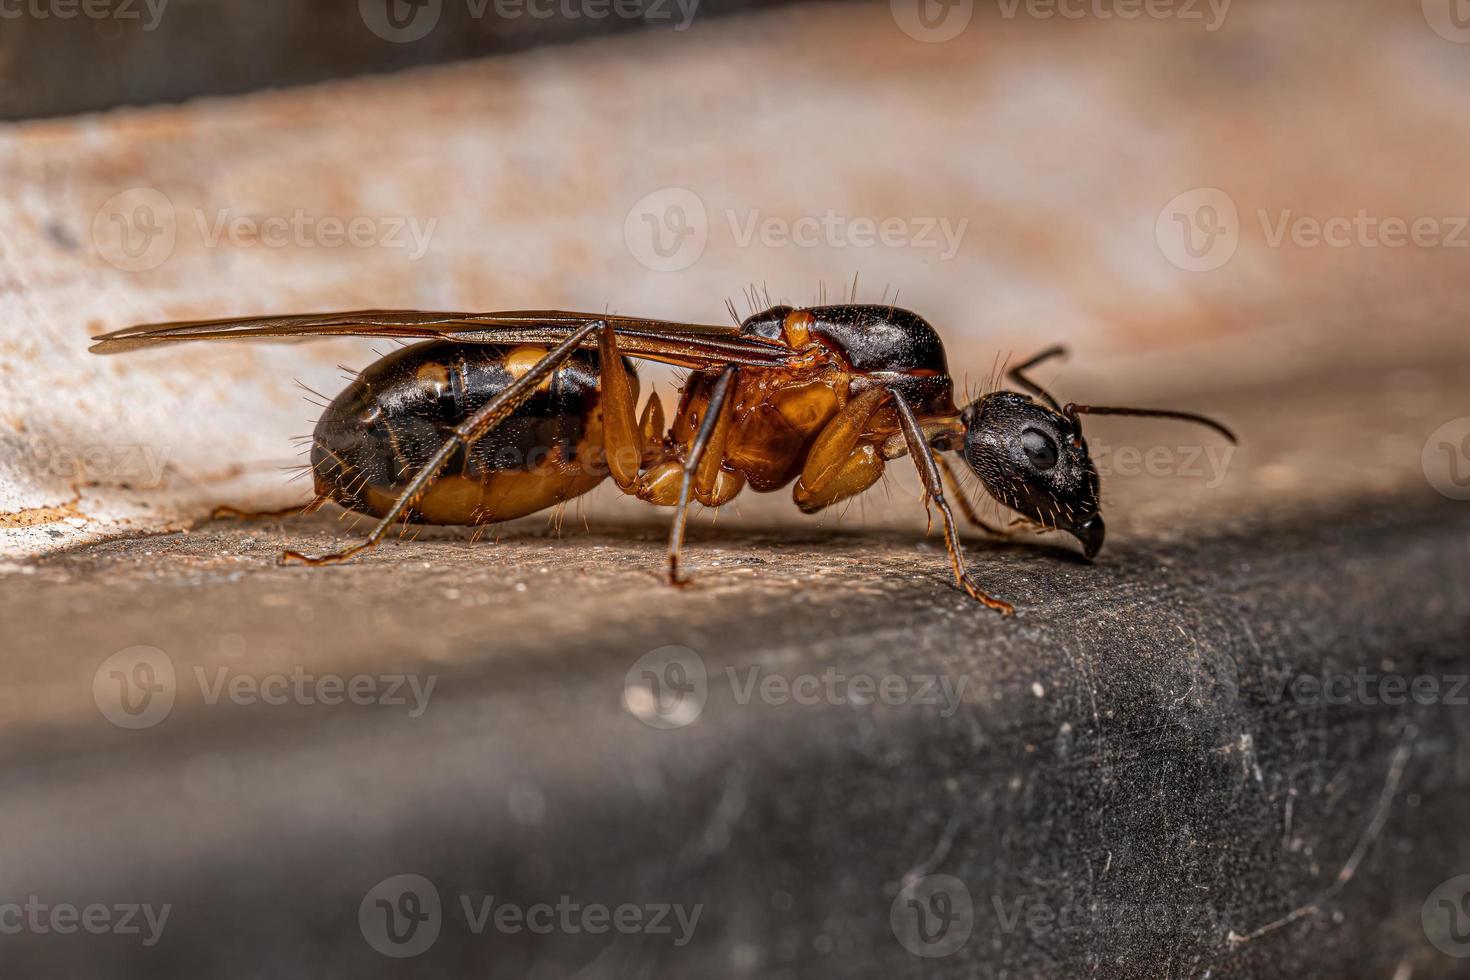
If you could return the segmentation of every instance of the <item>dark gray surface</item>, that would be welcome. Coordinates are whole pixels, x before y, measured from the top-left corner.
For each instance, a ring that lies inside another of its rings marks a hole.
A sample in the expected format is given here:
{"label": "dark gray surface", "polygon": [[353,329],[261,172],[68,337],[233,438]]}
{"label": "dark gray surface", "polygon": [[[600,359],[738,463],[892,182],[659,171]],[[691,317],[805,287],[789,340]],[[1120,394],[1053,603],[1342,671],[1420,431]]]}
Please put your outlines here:
{"label": "dark gray surface", "polygon": [[[513,530],[493,553],[513,555],[517,592],[474,546],[455,538],[404,545],[328,575],[271,565],[282,527],[213,525],[186,535],[106,544],[6,579],[3,602],[19,664],[96,641],[166,648],[181,674],[243,656],[256,675],[329,647],[361,670],[435,673],[438,685],[422,718],[392,707],[206,705],[185,692],[160,726],[125,732],[102,721],[89,697],[91,673],[109,650],[47,669],[55,713],[8,727],[0,793],[0,859],[10,895],[174,904],[161,944],[144,952],[132,936],[0,936],[8,975],[421,976],[972,976],[1399,976],[1464,976],[1463,964],[1431,948],[1418,921],[1423,900],[1441,880],[1466,871],[1467,706],[1302,703],[1276,688],[1296,672],[1462,675],[1470,610],[1470,514],[1427,491],[1301,519],[1282,514],[1173,542],[1120,542],[1094,567],[1047,548],[975,545],[981,579],[1022,606],[1010,621],[976,607],[949,587],[937,547],[886,531],[698,531],[701,586],[674,594],[655,585],[661,526],[605,527],[561,541]],[[692,943],[676,949],[668,936],[473,935],[456,900],[460,894],[514,902],[703,903]],[[930,705],[739,705],[724,670],[756,667],[788,677],[832,666],[848,674],[969,677],[964,705],[950,717]],[[357,907],[374,883],[402,872],[428,876],[446,902],[442,933],[427,954],[401,962],[378,956],[359,932]],[[889,926],[890,906],[906,873],[956,874],[974,897],[974,933],[953,956],[923,960],[903,950]],[[643,725],[621,703],[627,671],[644,652],[667,643],[696,649],[710,672],[708,705],[690,726],[662,732]],[[1103,905],[1120,917],[1066,928],[1010,923],[1018,905]],[[284,539],[313,540],[322,533],[296,523]]]}

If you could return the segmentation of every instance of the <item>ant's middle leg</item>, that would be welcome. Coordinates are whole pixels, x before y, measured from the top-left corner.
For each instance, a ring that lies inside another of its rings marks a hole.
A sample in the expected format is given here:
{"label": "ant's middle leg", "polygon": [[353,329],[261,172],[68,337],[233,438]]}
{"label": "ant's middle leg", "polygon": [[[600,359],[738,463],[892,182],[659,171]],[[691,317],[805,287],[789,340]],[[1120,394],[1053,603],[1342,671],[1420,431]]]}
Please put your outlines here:
{"label": "ant's middle leg", "polygon": [[950,489],[962,514],[968,523],[993,536],[1005,538],[1010,536],[1010,531],[995,527],[979,517],[977,512],[964,490],[952,466],[942,453],[934,452],[933,457]]}
{"label": "ant's middle leg", "polygon": [[678,569],[689,502],[696,482],[714,492],[724,454],[724,441],[730,425],[730,413],[727,409],[734,405],[726,400],[738,370],[737,366],[729,365],[723,369],[711,391],[703,419],[683,463],[678,498],[670,537],[668,577],[671,585],[684,586],[688,581],[680,579]]}
{"label": "ant's middle leg", "polygon": [[1027,360],[1012,367],[1008,372],[1009,379],[1018,386],[1041,398],[1054,411],[1061,412],[1062,408],[1051,394],[1045,389],[1029,379],[1025,372],[1046,361],[1058,357],[1066,357],[1067,349],[1061,345],[1055,345],[1044,350]]}

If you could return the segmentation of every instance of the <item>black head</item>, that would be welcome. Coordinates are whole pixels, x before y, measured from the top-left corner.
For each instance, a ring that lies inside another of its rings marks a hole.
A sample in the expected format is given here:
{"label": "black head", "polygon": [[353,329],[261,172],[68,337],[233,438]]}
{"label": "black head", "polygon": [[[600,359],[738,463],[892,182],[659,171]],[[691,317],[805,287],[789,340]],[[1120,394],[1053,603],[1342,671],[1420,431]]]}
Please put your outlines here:
{"label": "black head", "polygon": [[1007,506],[1043,526],[1062,530],[1077,537],[1087,558],[1095,556],[1104,541],[1105,525],[1099,513],[1099,480],[1075,416],[1064,415],[1035,402],[1027,395],[1004,391],[987,394],[966,408],[959,416],[966,430],[962,454],[969,468],[978,475],[991,495]]}

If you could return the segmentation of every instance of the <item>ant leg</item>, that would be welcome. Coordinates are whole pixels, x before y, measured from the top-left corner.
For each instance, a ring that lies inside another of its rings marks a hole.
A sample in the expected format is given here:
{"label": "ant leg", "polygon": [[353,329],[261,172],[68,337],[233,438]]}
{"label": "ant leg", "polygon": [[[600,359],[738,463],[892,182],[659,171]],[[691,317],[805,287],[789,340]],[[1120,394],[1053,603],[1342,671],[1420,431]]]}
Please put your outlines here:
{"label": "ant leg", "polygon": [[502,422],[534,393],[541,383],[576,351],[584,339],[606,326],[602,320],[585,324],[453,430],[452,434],[417,472],[386,513],[361,543],[337,552],[312,557],[292,549],[283,553],[282,560],[315,565],[338,563],[374,546],[423,493],[457,450],[469,447]]}
{"label": "ant leg", "polygon": [[961,485],[953,468],[944,455],[936,451],[933,456],[947,483],[962,514],[968,523],[994,536],[1005,538],[1010,537],[1010,532],[1004,529],[995,527],[979,517]]}
{"label": "ant leg", "polygon": [[944,495],[939,470],[924,438],[921,425],[912,408],[900,393],[894,389],[892,393],[905,439],[929,499],[938,507],[944,522],[947,548],[955,576],[961,587],[973,598],[1005,615],[1013,614],[1015,608],[1009,603],[990,596],[980,589],[966,570],[955,520]]}
{"label": "ant leg", "polygon": [[[694,482],[717,422],[723,414],[727,394],[737,372],[735,364],[723,369],[712,390],[700,427],[684,461],[682,480],[669,543],[669,581],[671,585],[680,586],[687,584],[687,580],[680,580],[678,572],[679,558],[682,545],[689,501]],[[712,457],[717,468],[721,453]]]}
{"label": "ant leg", "polygon": [[875,386],[849,400],[825,426],[812,443],[793,493],[794,501],[806,512],[810,504],[814,510],[838,500],[824,493],[834,481],[838,481],[848,466],[853,455],[873,416],[890,395],[888,389]]}
{"label": "ant leg", "polygon": [[1042,351],[1028,360],[1011,368],[1008,372],[1008,378],[1016,385],[1040,397],[1049,407],[1058,412],[1063,411],[1060,405],[1045,389],[1031,381],[1024,372],[1046,361],[1056,357],[1064,357],[1067,353],[1067,348],[1058,344]]}
{"label": "ant leg", "polygon": [[623,492],[632,493],[637,482],[643,455],[643,434],[635,415],[637,395],[616,341],[615,332],[611,325],[604,325],[599,337],[600,382],[603,424],[604,452],[610,475]]}
{"label": "ant leg", "polygon": [[248,511],[227,505],[222,505],[215,508],[211,515],[212,520],[230,519],[247,520],[254,520],[280,518],[295,516],[304,516],[312,513],[328,501],[328,497],[321,495],[306,503],[269,511]]}

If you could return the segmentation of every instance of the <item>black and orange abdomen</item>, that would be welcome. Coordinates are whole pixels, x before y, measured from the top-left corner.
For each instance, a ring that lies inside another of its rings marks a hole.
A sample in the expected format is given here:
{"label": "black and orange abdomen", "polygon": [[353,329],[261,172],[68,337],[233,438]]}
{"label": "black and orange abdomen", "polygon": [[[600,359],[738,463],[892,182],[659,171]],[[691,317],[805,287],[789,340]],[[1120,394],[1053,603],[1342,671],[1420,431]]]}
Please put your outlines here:
{"label": "black and orange abdomen", "polygon": [[[454,429],[546,354],[544,348],[430,341],[402,349],[371,365],[330,405],[315,428],[311,457],[317,493],[351,510],[382,517],[422,465],[449,439]],[[539,511],[589,491],[607,476],[603,445],[598,357],[596,351],[578,351],[505,421],[467,451],[457,451],[408,514],[411,521],[436,524],[481,524],[512,519]],[[627,371],[637,384],[630,362]]]}

